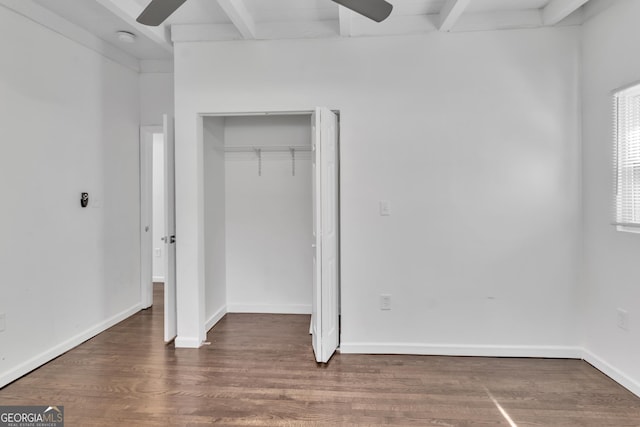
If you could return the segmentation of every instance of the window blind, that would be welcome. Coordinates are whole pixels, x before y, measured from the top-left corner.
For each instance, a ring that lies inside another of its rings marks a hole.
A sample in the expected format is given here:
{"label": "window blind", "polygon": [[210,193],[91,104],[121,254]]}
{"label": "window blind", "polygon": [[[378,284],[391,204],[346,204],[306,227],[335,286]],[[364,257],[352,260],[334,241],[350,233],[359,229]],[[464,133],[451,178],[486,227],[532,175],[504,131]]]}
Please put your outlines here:
{"label": "window blind", "polygon": [[614,181],[615,187],[614,191],[615,225],[640,227],[640,84],[614,93]]}

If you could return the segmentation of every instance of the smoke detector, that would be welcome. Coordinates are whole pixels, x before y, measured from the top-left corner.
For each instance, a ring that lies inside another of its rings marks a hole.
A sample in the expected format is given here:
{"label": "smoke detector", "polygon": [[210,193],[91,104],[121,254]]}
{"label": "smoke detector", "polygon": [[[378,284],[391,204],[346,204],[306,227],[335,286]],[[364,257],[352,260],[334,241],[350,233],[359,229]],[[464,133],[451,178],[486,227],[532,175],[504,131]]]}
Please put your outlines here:
{"label": "smoke detector", "polygon": [[134,43],[136,39],[136,35],[130,32],[126,31],[117,31],[116,34],[118,40],[124,43]]}

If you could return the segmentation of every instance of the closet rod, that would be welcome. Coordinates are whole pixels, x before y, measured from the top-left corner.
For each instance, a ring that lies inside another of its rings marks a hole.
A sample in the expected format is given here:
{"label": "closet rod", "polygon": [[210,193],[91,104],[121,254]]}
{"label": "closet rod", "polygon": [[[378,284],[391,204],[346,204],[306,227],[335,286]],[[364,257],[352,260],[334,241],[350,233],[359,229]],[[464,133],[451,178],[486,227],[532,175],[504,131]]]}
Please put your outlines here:
{"label": "closet rod", "polygon": [[311,146],[236,146],[232,147],[225,147],[224,150],[226,152],[257,152],[258,149],[262,152],[291,152],[291,150],[300,151],[312,151]]}

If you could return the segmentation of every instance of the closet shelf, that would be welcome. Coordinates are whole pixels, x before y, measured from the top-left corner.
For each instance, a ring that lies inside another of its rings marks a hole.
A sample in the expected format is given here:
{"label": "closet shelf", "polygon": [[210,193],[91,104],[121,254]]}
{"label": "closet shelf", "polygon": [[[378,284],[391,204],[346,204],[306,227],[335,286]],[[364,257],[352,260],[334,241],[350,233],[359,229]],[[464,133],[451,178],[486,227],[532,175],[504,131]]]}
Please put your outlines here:
{"label": "closet shelf", "polygon": [[232,146],[228,146],[224,148],[225,153],[234,152],[253,152],[257,155],[258,165],[258,176],[262,176],[262,156],[263,152],[289,152],[291,156],[291,164],[292,176],[296,176],[296,152],[301,152],[305,151],[308,152],[312,151],[312,146]]}
{"label": "closet shelf", "polygon": [[224,152],[255,152],[259,151],[264,152],[290,152],[291,150],[300,151],[312,151],[311,145],[305,146],[299,145],[301,146],[232,146],[234,147],[229,146],[224,148]]}

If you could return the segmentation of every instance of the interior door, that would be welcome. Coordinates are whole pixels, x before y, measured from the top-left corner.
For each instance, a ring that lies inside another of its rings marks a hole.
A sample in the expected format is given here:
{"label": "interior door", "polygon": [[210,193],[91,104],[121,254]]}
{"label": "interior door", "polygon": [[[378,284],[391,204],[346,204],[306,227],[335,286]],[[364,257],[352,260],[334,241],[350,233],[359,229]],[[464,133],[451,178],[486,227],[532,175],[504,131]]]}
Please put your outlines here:
{"label": "interior door", "polygon": [[164,146],[165,162],[164,166],[165,170],[165,235],[164,239],[166,252],[165,263],[164,306],[164,338],[165,342],[170,342],[176,337],[177,333],[176,281],[176,256],[175,233],[175,151],[173,117],[164,114],[163,119],[163,127],[165,143]]}
{"label": "interior door", "polygon": [[338,217],[338,123],[336,114],[325,108],[317,108],[312,118],[312,143],[313,157],[312,161],[313,185],[313,244],[315,248],[313,262],[313,293],[311,330],[313,348],[317,362],[326,363],[337,350],[339,339],[339,323],[338,302],[339,280],[338,262],[339,258],[338,249],[339,224]]}

